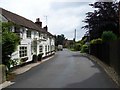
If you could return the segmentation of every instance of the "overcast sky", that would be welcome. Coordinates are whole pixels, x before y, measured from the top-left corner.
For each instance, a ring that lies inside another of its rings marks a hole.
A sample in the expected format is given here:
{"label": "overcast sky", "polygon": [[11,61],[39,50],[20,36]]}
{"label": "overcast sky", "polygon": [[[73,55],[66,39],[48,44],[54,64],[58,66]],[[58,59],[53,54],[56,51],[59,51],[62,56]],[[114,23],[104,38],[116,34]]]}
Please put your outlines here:
{"label": "overcast sky", "polygon": [[[56,33],[56,35],[60,34],[64,34],[66,38],[71,39],[73,39],[74,35],[74,31],[76,28],[77,32],[77,40],[79,40],[84,36],[85,30],[84,30],[80,28],[84,25],[86,25],[81,21],[85,19],[85,13],[90,12],[88,11],[93,11],[93,8],[92,8],[87,4],[95,2],[95,0],[62,0],[0,0],[0,7],[1,7],[12,12],[24,17],[35,22],[36,18],[41,18],[39,19],[43,22],[43,26],[48,25],[49,32],[50,32],[55,35]],[[47,15],[47,19],[46,21],[46,17]]]}

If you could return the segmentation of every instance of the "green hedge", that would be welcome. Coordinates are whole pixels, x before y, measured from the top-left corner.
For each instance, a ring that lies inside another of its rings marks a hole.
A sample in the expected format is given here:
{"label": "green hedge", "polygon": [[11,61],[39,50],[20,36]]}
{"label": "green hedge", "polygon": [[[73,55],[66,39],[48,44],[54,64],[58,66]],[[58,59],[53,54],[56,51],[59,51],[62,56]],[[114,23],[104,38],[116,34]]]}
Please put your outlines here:
{"label": "green hedge", "polygon": [[108,42],[113,41],[117,39],[117,36],[111,31],[104,31],[102,35],[102,38],[103,42]]}
{"label": "green hedge", "polygon": [[75,44],[74,47],[75,52],[76,51],[80,51],[81,49],[81,45],[79,44]]}
{"label": "green hedge", "polygon": [[101,44],[102,43],[102,39],[100,38],[96,39],[94,39],[90,41],[90,44]]}
{"label": "green hedge", "polygon": [[82,44],[81,53],[88,53],[89,52],[89,48],[88,45],[84,44],[83,46]]}

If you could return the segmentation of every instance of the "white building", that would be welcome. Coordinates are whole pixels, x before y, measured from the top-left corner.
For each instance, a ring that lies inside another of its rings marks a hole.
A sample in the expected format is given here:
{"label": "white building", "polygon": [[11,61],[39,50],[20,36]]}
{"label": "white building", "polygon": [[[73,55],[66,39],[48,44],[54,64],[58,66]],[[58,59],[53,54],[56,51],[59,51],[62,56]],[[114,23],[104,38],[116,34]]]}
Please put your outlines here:
{"label": "white building", "polygon": [[48,27],[46,26],[42,28],[42,23],[39,18],[37,18],[35,23],[25,18],[11,12],[4,9],[0,8],[0,11],[2,11],[0,15],[0,16],[2,19],[0,21],[5,22],[11,22],[17,25],[11,27],[11,32],[13,32],[19,35],[21,39],[20,44],[18,46],[16,51],[12,54],[11,59],[20,60],[24,58],[26,58],[28,59],[24,62],[27,62],[32,61],[33,57],[33,55],[37,55],[41,53],[43,53],[43,58],[47,56],[55,53],[55,41],[54,36],[50,33],[48,31]]}

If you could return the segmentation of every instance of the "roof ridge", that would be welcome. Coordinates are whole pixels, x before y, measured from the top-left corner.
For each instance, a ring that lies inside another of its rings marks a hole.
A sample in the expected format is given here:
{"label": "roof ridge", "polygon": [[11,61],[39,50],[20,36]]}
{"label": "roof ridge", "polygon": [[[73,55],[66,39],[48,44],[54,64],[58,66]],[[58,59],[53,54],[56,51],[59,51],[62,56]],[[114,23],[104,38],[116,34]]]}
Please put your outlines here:
{"label": "roof ridge", "polygon": [[4,16],[10,21],[19,25],[21,25],[25,27],[27,27],[31,29],[36,30],[41,32],[46,33],[50,35],[53,35],[49,32],[44,31],[44,28],[42,28],[36,25],[33,21],[26,18],[17,14],[10,11],[2,8],[0,7],[1,10],[3,10],[2,13],[3,17]]}
{"label": "roof ridge", "polygon": [[28,19],[23,16],[19,15],[16,13],[14,13],[10,11],[0,7],[0,9],[4,10],[15,15],[25,19],[32,22],[33,24],[34,22],[32,20]]}

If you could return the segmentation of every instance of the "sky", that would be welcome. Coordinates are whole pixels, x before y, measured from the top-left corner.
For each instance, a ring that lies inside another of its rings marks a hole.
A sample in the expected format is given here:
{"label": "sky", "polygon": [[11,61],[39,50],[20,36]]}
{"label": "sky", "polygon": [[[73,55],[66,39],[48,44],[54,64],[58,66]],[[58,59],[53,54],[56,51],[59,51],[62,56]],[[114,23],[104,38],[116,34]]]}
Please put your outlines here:
{"label": "sky", "polygon": [[85,13],[95,10],[93,8],[89,6],[90,3],[94,3],[96,1],[94,0],[0,0],[0,7],[17,14],[26,18],[33,21],[34,23],[36,20],[36,18],[40,18],[40,19],[43,23],[43,28],[47,23],[48,27],[48,31],[54,35],[57,35],[64,34],[66,38],[72,40],[74,37],[74,32],[76,28],[76,40],[80,40],[84,35],[86,31],[86,30],[80,28],[86,24],[82,22],[85,18],[86,14],[85,16]]}

